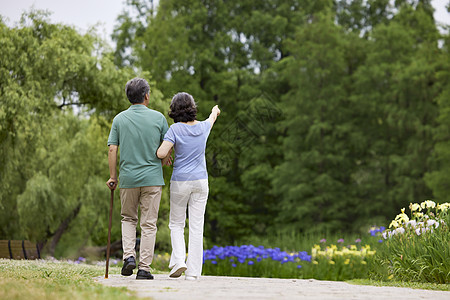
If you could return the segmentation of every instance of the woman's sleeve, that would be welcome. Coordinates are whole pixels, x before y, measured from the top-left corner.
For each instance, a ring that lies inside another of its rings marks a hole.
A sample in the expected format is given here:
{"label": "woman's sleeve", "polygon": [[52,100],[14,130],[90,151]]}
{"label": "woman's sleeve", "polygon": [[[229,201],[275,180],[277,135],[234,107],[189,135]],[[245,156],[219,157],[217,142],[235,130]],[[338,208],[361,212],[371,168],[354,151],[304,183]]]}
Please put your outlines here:
{"label": "woman's sleeve", "polygon": [[164,141],[167,141],[173,143],[171,144],[175,144],[176,140],[176,137],[174,133],[173,127],[171,126],[166,133],[164,137]]}
{"label": "woman's sleeve", "polygon": [[204,120],[206,121],[203,121],[204,130],[205,132],[209,132],[211,129],[211,122],[208,120]]}

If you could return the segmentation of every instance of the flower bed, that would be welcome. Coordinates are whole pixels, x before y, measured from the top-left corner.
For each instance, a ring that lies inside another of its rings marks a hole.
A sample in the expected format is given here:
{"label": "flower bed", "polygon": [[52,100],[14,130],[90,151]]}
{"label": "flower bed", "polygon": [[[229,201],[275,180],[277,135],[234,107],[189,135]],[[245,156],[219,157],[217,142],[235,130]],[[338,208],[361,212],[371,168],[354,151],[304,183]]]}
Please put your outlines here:
{"label": "flower bed", "polygon": [[355,278],[368,278],[367,265],[375,253],[368,245],[364,246],[351,245],[347,246],[338,245],[333,245],[326,246],[314,245],[311,251],[311,255],[305,251],[293,252],[282,251],[278,248],[266,248],[262,246],[256,247],[252,245],[218,247],[216,246],[209,250],[204,250],[204,259],[203,274],[208,275],[235,276],[269,277],[282,278],[313,278],[327,280],[345,280]]}

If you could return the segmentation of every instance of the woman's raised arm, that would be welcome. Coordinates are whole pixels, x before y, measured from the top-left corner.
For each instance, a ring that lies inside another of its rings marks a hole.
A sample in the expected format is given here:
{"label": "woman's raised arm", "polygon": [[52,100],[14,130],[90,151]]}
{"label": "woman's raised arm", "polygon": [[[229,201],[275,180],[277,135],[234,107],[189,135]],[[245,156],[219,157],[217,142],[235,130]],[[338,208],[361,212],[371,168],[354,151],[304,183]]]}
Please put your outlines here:
{"label": "woman's raised arm", "polygon": [[220,114],[220,108],[219,110],[218,105],[215,105],[212,109],[211,113],[208,119],[208,120],[211,124],[211,128],[213,126],[217,118]]}

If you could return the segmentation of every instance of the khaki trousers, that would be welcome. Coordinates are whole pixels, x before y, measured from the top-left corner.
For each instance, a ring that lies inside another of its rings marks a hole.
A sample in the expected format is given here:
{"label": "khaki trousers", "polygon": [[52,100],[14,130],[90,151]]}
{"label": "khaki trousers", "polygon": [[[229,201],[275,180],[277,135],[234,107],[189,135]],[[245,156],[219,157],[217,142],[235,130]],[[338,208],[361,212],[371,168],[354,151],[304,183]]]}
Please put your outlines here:
{"label": "khaki trousers", "polygon": [[122,224],[122,232],[123,260],[133,255],[136,259],[135,245],[136,241],[136,228],[138,220],[138,208],[140,207],[141,211],[140,222],[141,232],[140,251],[139,264],[138,268],[146,271],[150,271],[150,267],[153,258],[157,228],[156,224],[157,220],[162,190],[162,186],[145,186],[147,187],[129,188],[124,188],[120,189]]}

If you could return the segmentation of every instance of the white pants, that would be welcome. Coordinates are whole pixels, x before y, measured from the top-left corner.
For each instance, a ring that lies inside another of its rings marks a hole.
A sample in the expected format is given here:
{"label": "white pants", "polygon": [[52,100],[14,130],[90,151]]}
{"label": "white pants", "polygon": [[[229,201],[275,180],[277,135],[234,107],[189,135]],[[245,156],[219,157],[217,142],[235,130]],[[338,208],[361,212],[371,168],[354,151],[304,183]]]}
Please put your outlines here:
{"label": "white pants", "polygon": [[[172,254],[170,259],[169,268],[173,268],[177,264],[183,264],[186,262],[187,267],[185,274],[187,276],[200,276],[202,271],[203,257],[203,238],[204,216],[208,195],[208,179],[191,181],[171,181],[170,190],[170,212],[169,227],[171,231]],[[189,232],[188,255],[187,262],[186,259],[186,249],[184,235],[184,229],[186,221],[186,208],[188,208],[189,218]]]}

